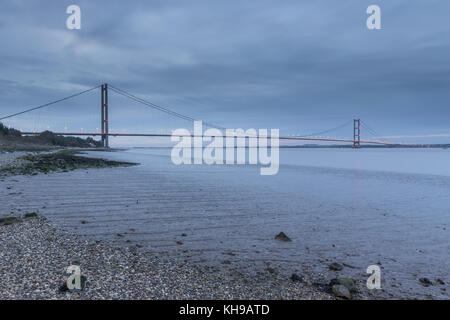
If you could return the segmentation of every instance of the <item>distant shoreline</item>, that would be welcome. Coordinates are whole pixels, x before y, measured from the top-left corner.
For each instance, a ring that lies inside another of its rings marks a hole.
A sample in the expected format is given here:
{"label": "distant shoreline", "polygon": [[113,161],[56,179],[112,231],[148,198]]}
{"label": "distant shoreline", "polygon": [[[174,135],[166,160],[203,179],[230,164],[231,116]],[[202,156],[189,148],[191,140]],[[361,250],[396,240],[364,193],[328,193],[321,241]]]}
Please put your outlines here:
{"label": "distant shoreline", "polygon": [[[426,148],[439,148],[446,149],[450,148],[450,144],[429,144],[407,145],[364,145],[362,143],[359,149],[371,148],[372,149],[374,148],[378,149],[382,148],[383,149],[397,149]],[[295,146],[280,146],[280,148],[340,148],[353,149],[353,145],[323,145],[325,146],[317,145],[297,145]]]}

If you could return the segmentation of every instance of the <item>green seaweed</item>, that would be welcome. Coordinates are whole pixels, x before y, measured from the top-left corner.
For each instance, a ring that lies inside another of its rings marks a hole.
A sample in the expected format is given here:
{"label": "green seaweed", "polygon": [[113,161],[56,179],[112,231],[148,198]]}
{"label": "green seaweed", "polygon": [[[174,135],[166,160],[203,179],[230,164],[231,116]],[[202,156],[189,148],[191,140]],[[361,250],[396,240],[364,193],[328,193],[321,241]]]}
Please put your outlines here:
{"label": "green seaweed", "polygon": [[31,213],[26,213],[24,216],[25,219],[32,218],[34,218],[38,216],[36,212],[29,212]]}
{"label": "green seaweed", "polygon": [[13,166],[1,169],[0,174],[23,175],[35,175],[39,173],[47,174],[51,172],[66,172],[78,169],[99,168],[127,166],[132,166],[137,164],[135,163],[114,161],[97,158],[90,158],[77,155],[81,151],[71,150],[64,150],[59,152],[44,154],[30,154],[20,157],[26,162],[22,165],[17,167]]}
{"label": "green seaweed", "polygon": [[0,218],[0,225],[10,225],[16,223],[22,222],[22,220],[20,218],[14,217],[11,216],[11,217]]}

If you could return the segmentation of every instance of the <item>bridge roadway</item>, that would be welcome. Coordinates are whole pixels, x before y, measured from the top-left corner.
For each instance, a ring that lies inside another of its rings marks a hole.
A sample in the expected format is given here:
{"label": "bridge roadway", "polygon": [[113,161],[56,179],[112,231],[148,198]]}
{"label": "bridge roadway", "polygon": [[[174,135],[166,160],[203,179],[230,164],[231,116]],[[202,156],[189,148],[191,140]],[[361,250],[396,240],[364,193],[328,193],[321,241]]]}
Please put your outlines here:
{"label": "bridge roadway", "polygon": [[[185,135],[177,134],[149,133],[107,133],[109,134],[83,132],[79,133],[71,132],[52,132],[56,135],[71,136],[101,136],[124,137],[169,137],[173,136],[186,137],[212,137],[214,136],[200,135]],[[397,144],[388,142],[365,140],[359,140],[332,138],[303,137],[297,137],[279,137],[280,140],[290,140],[313,141],[342,142],[347,143],[352,143],[356,142],[368,144],[385,145],[397,145]],[[22,135],[40,135],[42,132],[21,132]],[[248,136],[229,136],[223,135],[224,138],[230,137],[239,138],[248,138]],[[270,136],[265,137],[270,139]],[[263,136],[258,138],[264,138]]]}

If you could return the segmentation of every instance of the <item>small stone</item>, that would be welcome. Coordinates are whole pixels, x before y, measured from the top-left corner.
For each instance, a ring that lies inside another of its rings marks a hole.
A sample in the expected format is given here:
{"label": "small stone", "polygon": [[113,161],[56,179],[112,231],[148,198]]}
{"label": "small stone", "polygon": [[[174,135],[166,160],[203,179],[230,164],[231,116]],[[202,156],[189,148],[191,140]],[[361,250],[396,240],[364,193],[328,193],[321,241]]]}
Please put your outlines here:
{"label": "small stone", "polygon": [[428,286],[432,285],[432,283],[428,278],[424,277],[422,278],[420,278],[419,281],[421,283],[425,286],[427,287]]}
{"label": "small stone", "polygon": [[332,286],[332,291],[335,296],[340,298],[351,299],[352,297],[350,291],[343,285],[337,284]]}
{"label": "small stone", "polygon": [[294,282],[303,282],[303,280],[304,280],[302,276],[300,276],[295,273],[293,273],[290,278],[290,280],[292,280]]}
{"label": "small stone", "polygon": [[59,290],[58,288],[59,292],[64,293],[62,292],[67,292],[69,290],[65,281],[59,288]]}
{"label": "small stone", "polygon": [[336,280],[336,284],[342,285],[346,287],[347,289],[351,291],[354,287],[356,282],[355,281],[354,279],[348,278],[338,278],[334,280]]}
{"label": "small stone", "polygon": [[329,269],[335,271],[341,271],[343,268],[344,267],[340,264],[336,262],[334,262],[329,265]]}
{"label": "small stone", "polygon": [[279,241],[286,242],[290,242],[292,241],[284,232],[280,232],[279,234],[275,236],[275,239]]}

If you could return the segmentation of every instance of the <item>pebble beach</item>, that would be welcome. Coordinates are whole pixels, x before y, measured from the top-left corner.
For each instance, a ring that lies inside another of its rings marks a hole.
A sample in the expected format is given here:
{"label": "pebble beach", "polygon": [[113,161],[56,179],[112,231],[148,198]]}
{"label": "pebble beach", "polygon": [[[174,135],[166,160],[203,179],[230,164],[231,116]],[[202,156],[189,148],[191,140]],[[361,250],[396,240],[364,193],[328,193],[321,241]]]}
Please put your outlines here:
{"label": "pebble beach", "polygon": [[[60,231],[48,223],[44,217],[24,218],[21,222],[0,226],[0,273],[2,277],[0,284],[0,299],[332,299],[332,296],[313,287],[302,281],[295,281],[276,275],[260,278],[232,275],[204,267],[188,264],[181,261],[165,260],[149,252],[141,252],[136,247],[118,248],[103,242],[86,240],[74,235]],[[66,277],[65,272],[67,267],[74,264],[79,265],[83,276],[87,278],[85,288],[79,292],[71,292],[63,289]]]}

